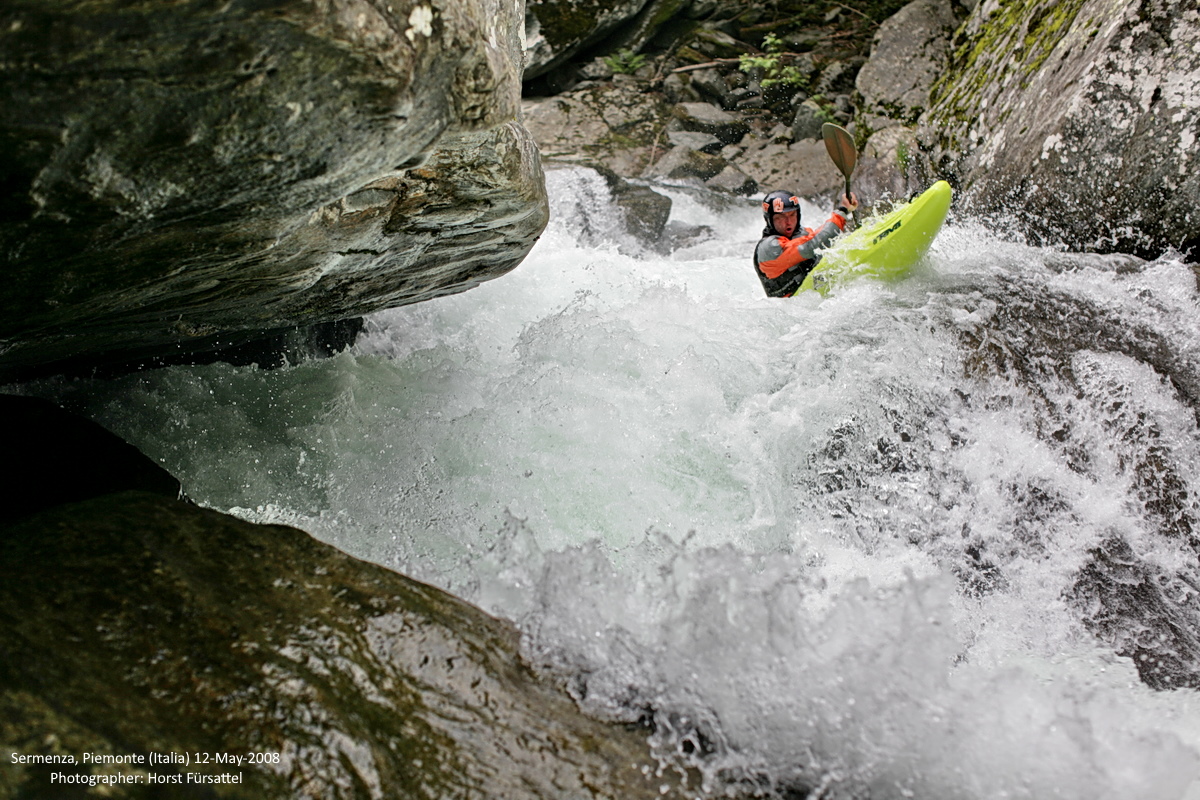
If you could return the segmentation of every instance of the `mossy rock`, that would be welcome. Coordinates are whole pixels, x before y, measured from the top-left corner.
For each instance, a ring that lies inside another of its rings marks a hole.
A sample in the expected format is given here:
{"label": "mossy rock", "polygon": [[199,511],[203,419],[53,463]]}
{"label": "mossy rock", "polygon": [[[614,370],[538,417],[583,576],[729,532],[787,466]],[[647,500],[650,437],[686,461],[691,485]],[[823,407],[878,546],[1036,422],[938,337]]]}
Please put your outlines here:
{"label": "mossy rock", "polygon": [[[150,772],[160,776],[234,776],[238,783],[182,785],[204,796],[238,798],[542,798],[658,797],[661,780],[654,780],[644,734],[585,718],[566,695],[536,677],[520,658],[516,629],[439,590],[346,555],[293,528],[256,525],[159,495],[126,492],[61,506],[0,529],[0,686],[0,705],[13,712],[1,729],[6,750],[20,754],[190,755],[192,763],[134,764],[128,770],[142,782],[115,788],[109,797],[144,797]],[[50,774],[66,766],[17,764],[6,755],[5,786],[15,797],[44,797]],[[261,755],[261,763],[219,764],[216,757]],[[80,765],[78,771],[100,774],[102,768]]]}
{"label": "mossy rock", "polygon": [[1195,169],[1195,133],[1200,127],[1200,9],[1187,0],[1167,0],[1152,7],[1130,0],[1017,0],[980,5],[955,36],[954,53],[945,75],[934,85],[932,105],[920,123],[921,154],[930,172],[951,178],[960,186],[960,210],[981,215],[1004,215],[1017,222],[1033,242],[1099,252],[1123,252],[1154,259],[1170,248],[1200,254],[1200,211],[1193,199],[1200,195],[1200,170]]}

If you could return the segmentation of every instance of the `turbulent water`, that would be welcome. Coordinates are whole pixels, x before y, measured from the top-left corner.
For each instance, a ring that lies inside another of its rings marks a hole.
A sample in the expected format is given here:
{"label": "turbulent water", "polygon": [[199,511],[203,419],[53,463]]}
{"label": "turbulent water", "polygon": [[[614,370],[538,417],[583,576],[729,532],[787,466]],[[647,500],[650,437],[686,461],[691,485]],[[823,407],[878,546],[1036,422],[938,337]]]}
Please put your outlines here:
{"label": "turbulent water", "polygon": [[[709,794],[744,791],[833,798],[1200,798],[1200,330],[1195,273],[1171,255],[1149,264],[1023,246],[1014,231],[952,223],[913,276],[894,287],[861,280],[828,296],[765,299],[748,262],[762,223],[752,200],[720,203],[673,188],[672,246],[655,249],[627,240],[600,178],[585,170],[549,172],[554,220],[529,258],[514,273],[462,295],[376,315],[352,352],[275,371],[219,365],[172,369],[111,381],[55,381],[32,387],[98,419],[163,463],[198,501],[251,519],[293,523],[348,551],[440,585],[519,623],[528,660],[566,685],[588,712],[643,724],[664,764],[696,768]],[[824,211],[805,205],[809,225]]]}

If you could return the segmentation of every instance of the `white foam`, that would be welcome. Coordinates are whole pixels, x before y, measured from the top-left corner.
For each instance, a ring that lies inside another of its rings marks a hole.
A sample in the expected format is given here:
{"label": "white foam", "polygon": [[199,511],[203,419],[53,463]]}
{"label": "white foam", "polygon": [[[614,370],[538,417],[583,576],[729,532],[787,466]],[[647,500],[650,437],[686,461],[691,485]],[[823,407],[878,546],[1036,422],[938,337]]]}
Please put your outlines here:
{"label": "white foam", "polygon": [[[586,709],[622,720],[652,712],[663,759],[696,757],[713,791],[732,779],[824,786],[822,797],[1168,798],[1200,796],[1200,716],[1195,691],[1149,691],[1130,662],[1093,636],[1068,595],[1100,537],[1119,532],[1148,562],[1168,571],[1194,568],[1194,555],[1157,537],[1131,485],[1129,464],[1145,443],[1113,436],[1113,427],[1150,419],[1195,503],[1198,445],[1194,418],[1173,387],[1133,355],[1082,349],[1071,362],[1087,397],[1055,377],[1030,387],[963,343],[1004,340],[1002,286],[1022,281],[1084,301],[1168,337],[1182,366],[1196,370],[1195,297],[1188,268],[1167,258],[1137,274],[1047,268],[1052,255],[971,226],[950,227],[914,276],[900,286],[855,283],[827,298],[765,299],[750,267],[750,255],[761,221],[754,202],[707,206],[693,193],[672,188],[675,219],[729,233],[671,256],[623,252],[603,182],[585,170],[550,173],[555,220],[520,268],[467,294],[375,315],[354,353],[275,372],[217,366],[162,372],[88,390],[96,415],[167,465],[198,500],[257,519],[296,523],[345,549],[453,589],[522,625],[529,658],[571,686]],[[1080,471],[1043,429],[1048,402],[1068,414],[1074,441],[1092,455]]]}

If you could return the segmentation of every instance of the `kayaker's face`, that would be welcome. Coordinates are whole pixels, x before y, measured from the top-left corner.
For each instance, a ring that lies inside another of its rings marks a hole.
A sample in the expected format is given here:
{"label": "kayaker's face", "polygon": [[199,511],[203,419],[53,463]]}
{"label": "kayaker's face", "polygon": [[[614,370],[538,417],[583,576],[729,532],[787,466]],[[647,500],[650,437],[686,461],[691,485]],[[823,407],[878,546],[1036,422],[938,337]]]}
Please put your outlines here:
{"label": "kayaker's face", "polygon": [[773,214],[773,224],[777,233],[787,238],[791,238],[798,226],[798,211],[793,210],[786,212]]}

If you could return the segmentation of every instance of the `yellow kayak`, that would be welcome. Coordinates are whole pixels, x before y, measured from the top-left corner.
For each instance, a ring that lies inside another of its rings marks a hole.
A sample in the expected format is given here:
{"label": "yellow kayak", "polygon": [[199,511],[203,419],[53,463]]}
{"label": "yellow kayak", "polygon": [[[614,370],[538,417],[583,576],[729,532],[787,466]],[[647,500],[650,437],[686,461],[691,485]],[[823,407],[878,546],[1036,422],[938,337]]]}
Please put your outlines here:
{"label": "yellow kayak", "polygon": [[951,186],[946,181],[938,181],[916,198],[897,207],[885,216],[866,219],[860,227],[836,240],[822,255],[821,261],[805,279],[799,291],[815,289],[824,295],[832,286],[862,276],[869,276],[886,280],[895,280],[903,277],[926,254],[944,223],[950,207],[952,196]]}

